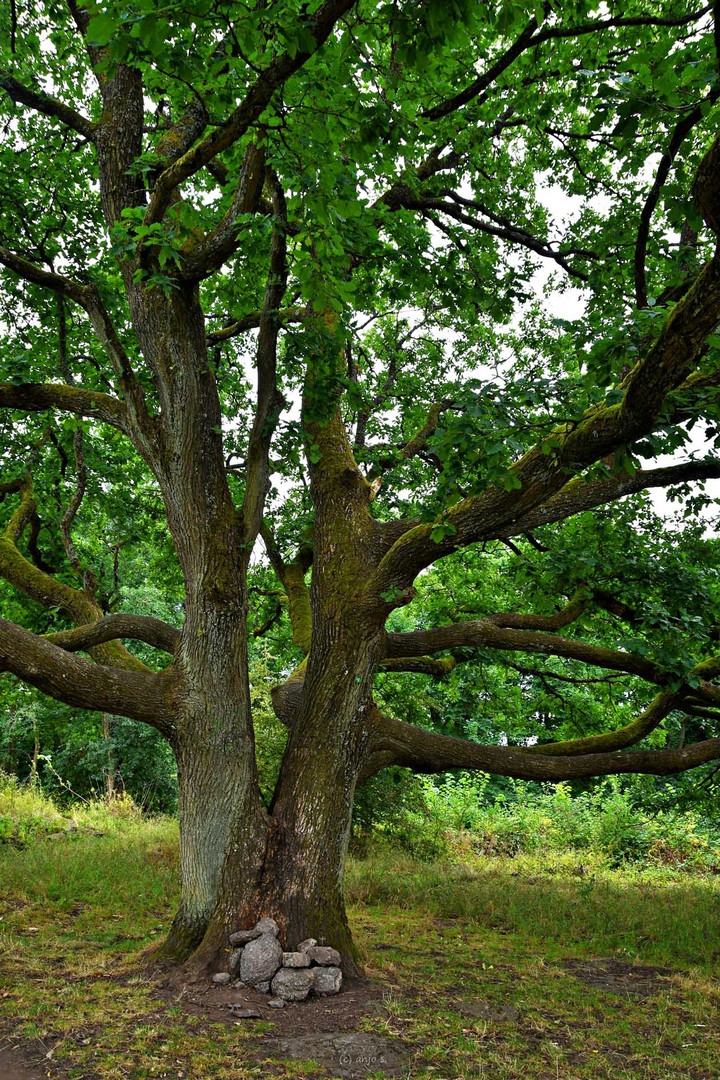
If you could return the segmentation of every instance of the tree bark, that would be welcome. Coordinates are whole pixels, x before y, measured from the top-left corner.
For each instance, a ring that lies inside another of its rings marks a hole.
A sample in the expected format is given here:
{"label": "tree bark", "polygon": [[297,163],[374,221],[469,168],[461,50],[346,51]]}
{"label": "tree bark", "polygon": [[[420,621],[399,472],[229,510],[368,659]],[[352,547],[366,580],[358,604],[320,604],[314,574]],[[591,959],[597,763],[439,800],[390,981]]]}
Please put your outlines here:
{"label": "tree bark", "polygon": [[[270,814],[261,821],[258,815],[250,825],[247,815],[234,814],[234,823],[226,837],[226,851],[216,887],[215,904],[203,942],[192,958],[192,965],[204,970],[218,969],[224,963],[228,937],[234,930],[251,927],[262,916],[272,916],[279,924],[282,945],[289,950],[310,936],[341,951],[345,974],[357,974],[357,956],[344,908],[343,877],[356,783],[371,732],[363,717],[369,714],[368,687],[376,661],[377,643],[346,634],[325,648],[317,647],[306,678],[301,708],[293,724]],[[211,827],[203,817],[203,844],[207,844]]]}

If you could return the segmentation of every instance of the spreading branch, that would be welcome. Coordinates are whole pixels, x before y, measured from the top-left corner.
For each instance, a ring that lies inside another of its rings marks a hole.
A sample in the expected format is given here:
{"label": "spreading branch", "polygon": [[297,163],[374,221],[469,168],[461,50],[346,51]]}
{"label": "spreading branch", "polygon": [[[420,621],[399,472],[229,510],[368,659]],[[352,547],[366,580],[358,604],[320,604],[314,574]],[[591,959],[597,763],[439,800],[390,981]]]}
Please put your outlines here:
{"label": "spreading branch", "polygon": [[390,765],[402,765],[423,773],[434,773],[457,769],[477,769],[519,779],[552,782],[615,774],[673,775],[720,758],[720,737],[674,749],[648,750],[587,754],[565,757],[541,753],[530,754],[524,749],[476,744],[466,740],[430,732],[377,713],[375,740],[361,776],[363,780]]}
{"label": "spreading branch", "polygon": [[[547,241],[539,239],[527,230],[495,215],[480,203],[464,199],[453,192],[449,192],[450,199],[440,197],[436,194],[415,193],[406,183],[396,183],[381,199],[392,209],[402,209],[416,210],[431,217],[437,223],[433,215],[440,213],[475,231],[481,232],[526,248],[545,258],[555,261],[571,276],[583,281],[588,281],[588,274],[576,268],[568,260],[568,255],[576,254],[586,258],[595,258],[594,253],[585,251],[562,251],[554,247]],[[463,203],[473,206],[490,220],[485,220],[476,214],[469,214],[463,207]]]}
{"label": "spreading branch", "polygon": [[[423,114],[427,119],[438,120],[474,101],[481,103],[484,99],[483,95],[512,64],[521,54],[545,41],[584,36],[614,28],[652,26],[680,27],[699,20],[712,9],[710,5],[681,17],[636,16],[617,17],[589,22],[570,27],[554,26],[536,33],[539,24],[535,18],[531,19],[513,44],[498,58],[493,65],[459,93],[427,110]],[[548,4],[545,8],[546,15],[549,9]]]}
{"label": "spreading branch", "polygon": [[108,642],[120,639],[137,640],[170,654],[174,654],[180,639],[181,631],[154,617],[117,613],[106,616],[95,622],[79,626],[72,629],[43,635],[44,639],[69,652],[85,651]]}
{"label": "spreading branch", "polygon": [[669,143],[660,160],[653,184],[647,196],[641,212],[636,242],[634,262],[635,296],[638,308],[646,308],[648,304],[646,277],[646,251],[652,217],[673,163],[686,137],[707,113],[707,106],[715,103],[720,95],[720,87],[714,85],[705,100],[680,120],[674,128]]}
{"label": "spreading branch", "polygon": [[[155,452],[154,422],[148,414],[144,393],[96,285],[85,286],[63,276],[39,267],[4,247],[0,247],[0,262],[24,280],[48,289],[77,303],[87,314],[93,329],[111,363],[125,398],[124,404],[107,395],[84,391],[86,405],[103,409],[102,413],[81,408],[81,398],[68,387],[55,388],[55,384],[33,384],[22,389],[28,392],[34,388],[39,394],[43,388],[47,393],[62,392],[65,405],[60,404],[60,398],[43,407],[65,408],[72,412],[104,420],[127,434],[148,463],[153,463]],[[16,407],[37,411],[30,403]],[[0,384],[4,391],[9,384]]]}
{"label": "spreading branch", "polygon": [[[259,328],[262,315],[262,311],[255,311],[229,324],[220,330],[208,333],[207,338],[208,346],[216,345],[233,338],[244,332]],[[281,326],[296,322],[300,322],[307,318],[307,310],[303,307],[290,307],[278,312],[278,321]]]}
{"label": "spreading branch", "polygon": [[146,671],[124,670],[95,663],[76,656],[11,622],[0,618],[0,670],[14,675],[52,697],[69,705],[126,716],[150,724],[169,736],[174,729],[170,699],[171,676],[165,673],[153,674]]}
{"label": "spreading branch", "polygon": [[128,434],[129,426],[127,409],[124,403],[111,395],[58,383],[42,383],[20,384],[0,383],[0,407],[29,412],[42,412],[52,409],[69,412],[77,415],[100,420]]}
{"label": "spreading branch", "polygon": [[520,532],[533,527],[532,514],[568,485],[568,477],[655,429],[667,395],[688,377],[704,353],[706,340],[720,321],[720,254],[716,254],[699,274],[693,286],[667,316],[655,342],[622,383],[623,399],[619,404],[599,404],[589,409],[577,423],[563,425],[552,433],[558,449],[550,456],[539,445],[528,452],[509,469],[514,485],[492,485],[481,495],[463,499],[444,513],[441,520],[449,528],[440,543],[432,540],[433,523],[415,525],[395,542],[379,566],[375,580],[378,595],[390,588],[405,589],[421,569],[461,546],[493,537],[512,534],[516,522],[522,522]]}
{"label": "spreading branch", "polygon": [[[668,678],[666,671],[654,662],[622,650],[616,650],[548,632],[508,628],[497,624],[490,618],[466,621],[435,628],[386,635],[386,658],[420,657],[469,647],[552,656],[575,660],[596,667],[636,675],[653,684],[663,684]],[[536,616],[524,618],[545,618]]]}
{"label": "spreading branch", "polygon": [[97,125],[80,113],[60,100],[41,91],[31,89],[20,82],[6,71],[0,68],[0,89],[5,91],[13,102],[60,121],[65,126],[77,132],[88,141],[94,141]]}
{"label": "spreading branch", "polygon": [[638,470],[632,476],[624,472],[598,479],[576,478],[536,509],[510,523],[497,533],[497,538],[519,535],[543,525],[557,522],[584,511],[613,502],[632,494],[656,488],[665,488],[676,484],[720,478],[720,460],[712,459],[701,461],[689,461],[676,465],[650,470]]}
{"label": "spreading branch", "polygon": [[453,399],[445,399],[435,403],[429,408],[427,418],[422,426],[407,442],[392,453],[384,456],[374,465],[369,475],[374,477],[419,455],[427,448],[428,441],[436,430],[442,414],[453,407]]}

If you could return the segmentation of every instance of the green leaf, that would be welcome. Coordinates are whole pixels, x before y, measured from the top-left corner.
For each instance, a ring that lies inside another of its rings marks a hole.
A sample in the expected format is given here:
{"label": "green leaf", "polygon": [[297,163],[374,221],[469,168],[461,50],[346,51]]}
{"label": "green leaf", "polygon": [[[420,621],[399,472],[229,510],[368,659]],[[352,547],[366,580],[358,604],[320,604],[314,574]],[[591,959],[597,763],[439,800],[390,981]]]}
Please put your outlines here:
{"label": "green leaf", "polygon": [[88,44],[93,46],[100,47],[106,46],[118,29],[120,25],[120,19],[107,13],[94,16],[89,20],[86,35],[86,39]]}

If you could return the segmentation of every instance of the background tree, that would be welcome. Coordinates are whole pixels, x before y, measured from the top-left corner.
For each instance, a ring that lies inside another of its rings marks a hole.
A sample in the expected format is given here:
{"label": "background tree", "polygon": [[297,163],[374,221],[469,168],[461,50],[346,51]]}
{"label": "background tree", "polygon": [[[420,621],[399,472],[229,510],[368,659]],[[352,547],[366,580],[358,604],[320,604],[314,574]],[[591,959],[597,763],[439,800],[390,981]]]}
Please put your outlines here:
{"label": "background tree", "polygon": [[[681,707],[717,708],[720,664],[702,635],[693,658],[671,663],[603,642],[598,611],[627,622],[632,612],[620,589],[608,595],[590,567],[570,589],[549,577],[534,590],[518,589],[510,610],[493,610],[482,584],[487,546],[502,540],[516,553],[545,546],[535,532],[642,490],[720,476],[715,457],[646,469],[639,460],[682,447],[699,418],[716,433],[720,259],[717,252],[720,141],[714,140],[718,32],[711,8],[643,1],[599,12],[583,0],[571,5],[387,4],[350,0],[246,6],[230,2],[81,6],[72,1],[4,11],[1,263],[7,268],[3,320],[4,529],[0,543],[0,575],[32,603],[34,623],[0,619],[0,666],[65,704],[128,717],[156,728],[173,748],[178,768],[183,893],[166,950],[201,966],[219,963],[229,930],[274,914],[287,944],[312,934],[339,946],[351,971],[354,953],[342,902],[342,874],[355,784],[394,763],[430,772],[465,766],[528,779],[560,779],[620,772],[673,773],[720,757],[720,739],[625,753]],[[655,694],[638,716],[614,730],[526,747],[488,745],[433,732],[380,711],[371,694],[378,672],[443,674],[478,650],[563,659],[642,680]],[[260,534],[289,613],[299,663],[274,695],[274,709],[289,731],[270,806],[259,797],[248,661],[249,561]],[[167,518],[166,573],[183,576],[183,613],[113,610],[92,555],[73,540],[82,514],[108,534],[148,532],[148,551],[161,546],[159,516],[139,512],[143,488]],[[479,606],[414,620],[415,583],[432,565],[468,550]],[[547,290],[575,289],[585,308],[577,321],[545,317],[531,302],[539,264],[552,268]],[[548,187],[570,198],[567,222],[548,211]],[[118,512],[116,485],[102,478],[120,467],[128,489]],[[172,662],[131,651],[122,641],[142,641]],[[410,621],[397,629],[387,619],[404,608]],[[532,613],[525,597],[546,590]]]}

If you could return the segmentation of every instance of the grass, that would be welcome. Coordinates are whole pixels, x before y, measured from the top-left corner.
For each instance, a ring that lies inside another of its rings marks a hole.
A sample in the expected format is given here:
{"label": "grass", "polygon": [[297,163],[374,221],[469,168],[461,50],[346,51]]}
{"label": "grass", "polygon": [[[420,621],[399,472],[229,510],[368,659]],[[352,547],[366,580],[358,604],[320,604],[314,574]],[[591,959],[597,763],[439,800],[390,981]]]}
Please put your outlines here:
{"label": "grass", "polygon": [[[600,856],[551,854],[467,858],[461,865],[420,863],[387,849],[351,862],[347,877],[351,922],[370,976],[384,985],[384,1013],[364,1019],[365,1030],[400,1039],[412,1048],[405,1076],[418,1080],[714,1080],[720,1075],[720,980],[716,977],[720,942],[720,877],[665,868],[611,869]],[[50,1078],[80,1080],[210,1080],[248,1080],[252,1077],[326,1077],[334,1075],[310,1064],[266,1061],[248,1049],[257,1044],[257,1031],[188,1014],[181,1000],[164,1000],[146,966],[148,952],[168,927],[177,898],[177,825],[168,819],[145,819],[126,805],[113,814],[104,806],[73,810],[74,831],[54,840],[42,835],[22,847],[0,846],[0,1046],[24,1046]],[[35,802],[28,813],[41,817],[58,811]],[[669,971],[638,974],[636,965],[660,965]]]}
{"label": "grass", "polygon": [[347,895],[356,905],[422,911],[434,916],[458,918],[489,930],[516,934],[526,942],[537,942],[561,955],[622,955],[638,963],[690,965],[713,971],[720,956],[720,876],[713,874],[689,874],[662,867],[612,869],[597,858],[557,855],[519,855],[513,858],[476,857],[471,863],[453,866],[417,862],[390,850],[381,851],[361,862],[350,862],[347,877]]}

